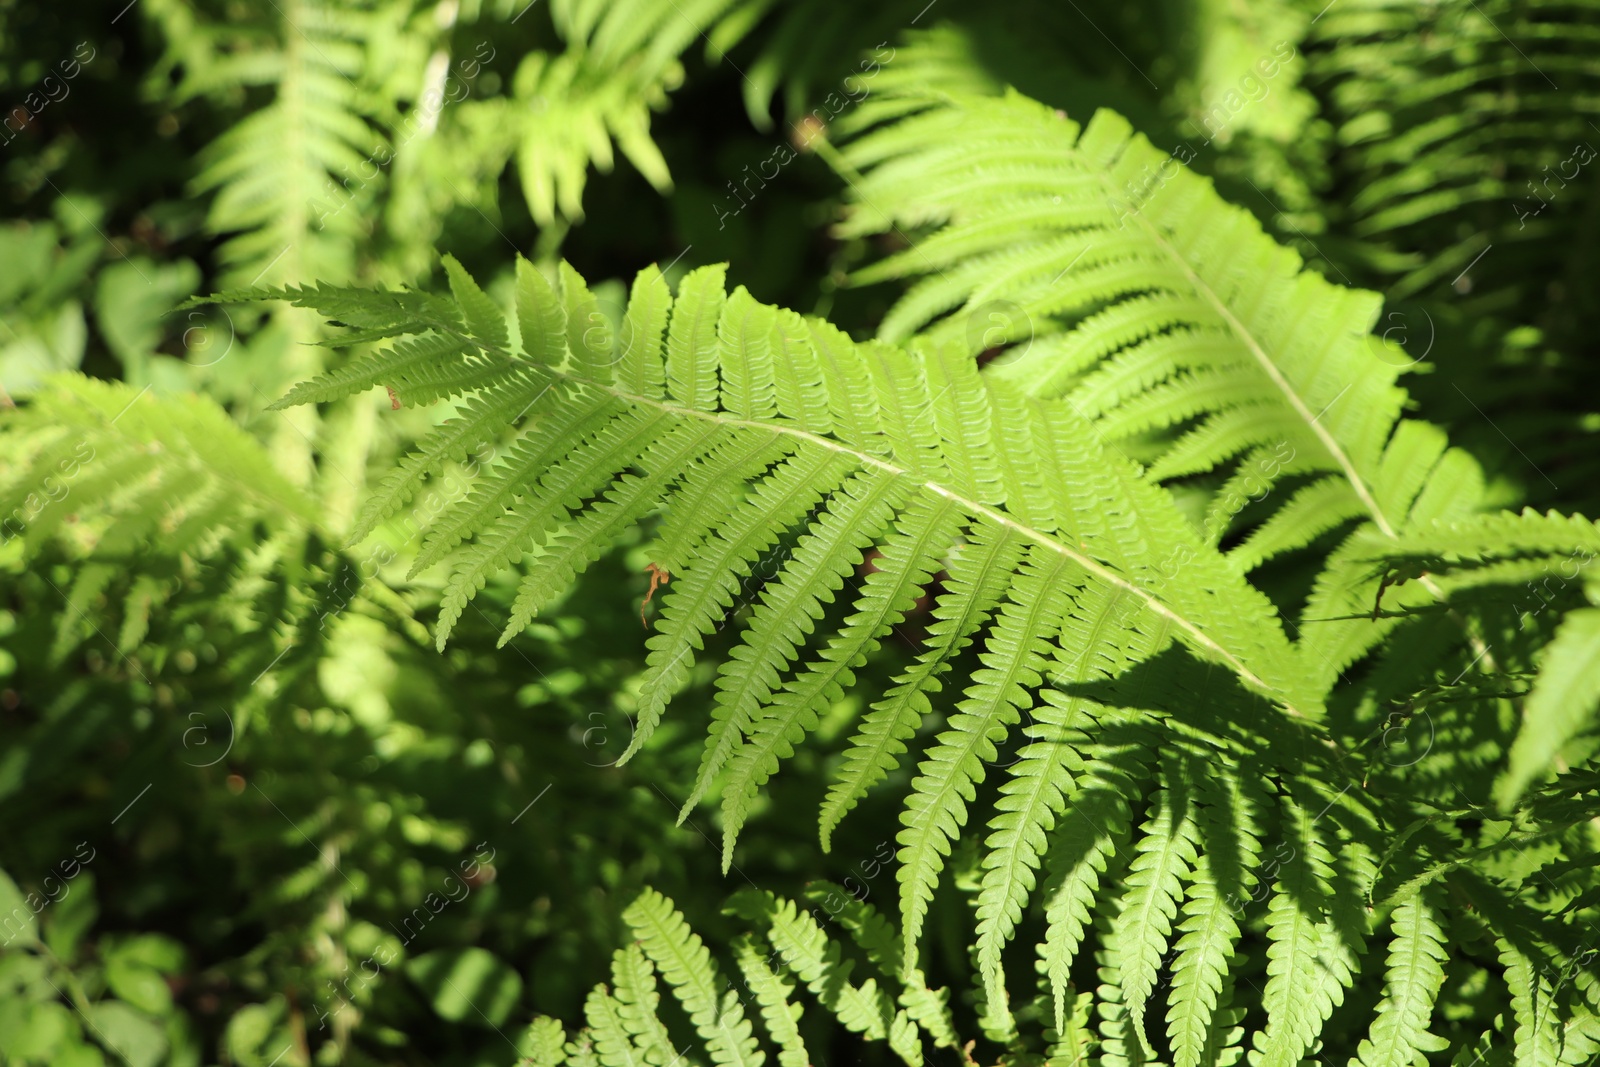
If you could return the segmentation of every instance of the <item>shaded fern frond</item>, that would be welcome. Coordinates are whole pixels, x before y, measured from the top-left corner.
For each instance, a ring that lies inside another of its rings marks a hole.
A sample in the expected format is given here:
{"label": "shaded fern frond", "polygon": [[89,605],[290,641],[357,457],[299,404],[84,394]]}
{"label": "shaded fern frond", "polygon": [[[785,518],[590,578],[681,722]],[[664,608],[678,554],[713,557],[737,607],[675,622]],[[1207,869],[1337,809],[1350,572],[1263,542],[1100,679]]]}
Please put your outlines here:
{"label": "shaded fern frond", "polygon": [[[1332,9],[1314,26],[1312,72],[1338,126],[1337,168],[1349,175],[1356,192],[1347,207],[1349,228],[1373,269],[1389,276],[1395,296],[1434,292],[1472,293],[1479,304],[1504,308],[1518,290],[1543,296],[1553,277],[1560,277],[1565,257],[1550,254],[1550,239],[1583,222],[1580,198],[1563,194],[1593,157],[1594,130],[1584,121],[1600,115],[1591,95],[1597,78],[1585,48],[1592,48],[1594,5],[1584,2],[1523,6],[1504,2],[1444,3],[1423,7],[1385,0],[1364,0]],[[1461,285],[1459,276],[1471,265],[1471,282]],[[1500,251],[1474,262],[1492,244]]]}
{"label": "shaded fern frond", "polygon": [[68,374],[55,377],[25,408],[8,414],[0,423],[8,457],[0,497],[6,540],[21,536],[25,555],[35,555],[51,538],[62,537],[100,558],[126,558],[158,539],[165,554],[203,556],[234,531],[259,522],[272,529],[315,527],[319,517],[315,504],[277,472],[263,449],[208,398],[196,395],[160,399],[128,386]]}
{"label": "shaded fern frond", "polygon": [[362,215],[371,207],[373,187],[364,170],[387,146],[378,124],[386,108],[376,86],[367,81],[367,48],[384,48],[400,32],[391,12],[316,0],[290,0],[270,8],[261,22],[232,20],[209,25],[197,19],[191,5],[157,1],[145,13],[165,25],[171,50],[158,67],[158,76],[175,69],[183,74],[175,92],[179,101],[270,85],[275,90],[272,102],[249,113],[205,149],[193,191],[212,195],[206,223],[213,233],[229,235],[221,254],[234,284],[349,277],[354,271],[353,244],[366,230]]}
{"label": "shaded fern frond", "polygon": [[1600,612],[1589,606],[1597,581],[1594,561],[1600,554],[1600,526],[1581,515],[1541,514],[1528,508],[1519,514],[1505,512],[1452,523],[1437,523],[1410,533],[1400,545],[1366,542],[1375,566],[1400,587],[1424,574],[1432,576],[1452,597],[1481,593],[1500,597],[1519,618],[1519,631],[1533,625],[1536,632],[1555,626],[1539,657],[1538,670],[1522,710],[1522,724],[1495,792],[1501,805],[1514,805],[1531,783],[1546,773],[1568,742],[1599,725],[1595,713],[1600,704]]}

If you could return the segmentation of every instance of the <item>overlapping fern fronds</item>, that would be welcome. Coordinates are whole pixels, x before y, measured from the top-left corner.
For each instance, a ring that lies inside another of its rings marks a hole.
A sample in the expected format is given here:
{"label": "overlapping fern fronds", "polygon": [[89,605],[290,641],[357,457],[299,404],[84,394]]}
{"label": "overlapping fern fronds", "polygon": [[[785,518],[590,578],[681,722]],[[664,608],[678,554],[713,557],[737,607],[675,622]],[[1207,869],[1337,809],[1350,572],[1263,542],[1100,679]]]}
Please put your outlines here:
{"label": "overlapping fern fronds", "polygon": [[[518,1047],[534,1067],[613,1067],[680,1062],[759,1066],[773,1059],[785,1067],[814,1063],[819,1038],[840,1049],[829,1029],[849,1031],[862,1043],[884,1043],[902,1063],[917,1067],[958,1047],[974,1063],[966,1031],[974,1008],[983,1009],[986,991],[928,987],[920,971],[905,968],[894,925],[844,889],[826,882],[810,885],[802,902],[753,889],[737,893],[724,908],[749,927],[732,944],[733,967],[719,961],[670,900],[648,889],[625,913],[635,941],[612,956],[611,982],[596,985],[585,1002],[585,1025],[569,1034],[558,1020],[537,1016]],[[1241,1058],[1247,1012],[1233,1007],[1218,1011],[1215,1024],[1190,1028],[1198,1006],[1208,1015],[1219,989],[1193,986],[1194,962],[1174,975],[1174,996],[1187,1010],[1169,1030],[1172,1060],[1154,1059],[1131,1022],[1129,987],[1139,969],[1128,939],[1111,932],[1094,975],[1099,983],[1073,996],[1070,1013],[1052,1012],[1045,977],[1017,985],[1018,1001],[1027,1003],[1026,1026],[1001,1032],[980,1017],[984,1035],[1002,1048],[999,1063],[1237,1063]],[[1459,928],[1435,887],[1412,887],[1385,908],[1388,950],[1371,1027],[1352,1049],[1322,1046],[1323,1055],[1350,1054],[1350,1063],[1410,1067],[1451,1046],[1433,1015],[1446,977],[1446,939]],[[1517,1063],[1581,1064],[1597,1052],[1594,1014],[1564,1025],[1556,1020],[1556,1006],[1595,995],[1594,975],[1571,967],[1552,972],[1520,929],[1500,941],[1517,1018]],[[1340,948],[1326,942],[1303,958],[1275,954],[1269,966],[1268,1002],[1282,995],[1284,974],[1299,972],[1296,982],[1316,984],[1316,971],[1339,967]],[[1271,1024],[1258,1032],[1250,1063],[1293,1064],[1300,1054],[1275,1044]],[[1189,917],[1179,953],[1188,953],[1213,936],[1204,914]],[[1468,897],[1503,919],[1503,900],[1482,893]],[[1287,906],[1274,922],[1305,921]],[[663,1011],[669,999],[682,1011]],[[1303,1015],[1297,1026],[1317,1025]]]}
{"label": "overlapping fern fronds", "polygon": [[[1373,917],[1359,902],[1387,874],[1433,863],[1457,881],[1477,877],[1447,833],[1417,833],[1413,852],[1383,871],[1384,832],[1406,818],[1382,799],[1330,786],[1350,771],[1316,725],[1321,699],[1268,602],[1154,483],[1067,402],[1028,397],[1012,378],[979,372],[956,341],[856,344],[826,324],[725,291],[722,267],[692,271],[673,297],[654,267],[641,273],[616,332],[579,276],[563,264],[555,283],[522,261],[510,318],[448,257],[451,296],[316,287],[240,295],[295,301],[388,346],[295,389],[282,403],[325,402],[384,385],[401,405],[463,397],[460,409],[379,485],[356,526],[358,539],[397,514],[441,467],[512,427],[516,442],[425,534],[415,568],[449,565],[437,631],[441,646],[470,599],[501,572],[520,573],[508,636],[517,632],[632,525],[665,508],[651,557],[668,582],[638,699],[634,751],[651,736],[709,636],[724,625],[756,560],[783,539],[795,546],[760,595],[716,681],[716,704],[690,805],[720,788],[726,861],[761,789],[854,682],[854,673],[942,571],[928,634],[916,657],[862,717],[822,811],[823,840],[866,791],[896,767],[931,710],[947,715],[922,752],[898,834],[902,968],[915,969],[922,925],[946,859],[1003,752],[1005,764],[980,865],[976,960],[983,978],[986,1032],[1002,1043],[1015,1039],[1006,947],[1032,930],[1059,1025],[1066,1026],[1073,969],[1086,944],[1100,946],[1108,1039],[1136,1059],[1169,1047],[1179,1062],[1196,1065],[1247,1039],[1228,1003],[1248,925],[1265,922],[1269,961],[1263,1023],[1248,1039],[1261,1063],[1297,1063],[1361,974]],[[1432,974],[1419,965],[1381,1024],[1425,1045],[1414,1019]],[[954,656],[971,645],[981,665],[955,701],[938,700]],[[1503,927],[1520,937],[1537,927],[1538,912],[1510,900]],[[1537,934],[1538,952],[1566,960],[1574,939],[1558,929]],[[874,570],[844,594],[855,567],[875,548]],[[1159,988],[1170,978],[1164,1038],[1156,1018]],[[1408,504],[1424,487],[1396,476],[1394,489]]]}
{"label": "overlapping fern fronds", "polygon": [[1517,628],[1547,637],[1538,658],[1538,673],[1527,686],[1523,720],[1496,794],[1504,804],[1515,803],[1531,783],[1543,777],[1575,739],[1588,734],[1585,751],[1600,740],[1600,624],[1600,584],[1594,564],[1600,553],[1600,527],[1585,517],[1528,511],[1494,514],[1416,532],[1400,547],[1368,542],[1366,550],[1383,563],[1391,580],[1404,582],[1424,573],[1434,575],[1450,597],[1465,600],[1484,594],[1503,604],[1517,620]]}
{"label": "overlapping fern fronds", "polygon": [[[1482,478],[1473,460],[1427,423],[1400,418],[1405,394],[1396,381],[1406,360],[1370,332],[1380,309],[1377,295],[1342,288],[1303,268],[1299,256],[1273,242],[1249,213],[1220,201],[1205,180],[1105,111],[1081,129],[1066,117],[1024,99],[959,98],[944,102],[923,99],[910,117],[863,135],[846,154],[864,173],[843,231],[855,234],[892,230],[916,235],[914,246],[860,272],[860,283],[898,277],[920,278],[882,324],[886,340],[917,336],[964,345],[970,353],[1007,344],[1018,350],[985,374],[1058,403],[1085,419],[1105,444],[1138,460],[1150,481],[1202,496],[1198,525],[1207,544],[1224,545],[1231,568],[1245,574],[1341,531],[1367,523],[1392,540],[1425,523],[1467,515],[1482,505]],[[1389,626],[1305,620],[1353,616],[1371,604],[1379,578],[1335,553],[1293,627],[1315,690],[1326,693],[1340,674],[1381,640]]]}

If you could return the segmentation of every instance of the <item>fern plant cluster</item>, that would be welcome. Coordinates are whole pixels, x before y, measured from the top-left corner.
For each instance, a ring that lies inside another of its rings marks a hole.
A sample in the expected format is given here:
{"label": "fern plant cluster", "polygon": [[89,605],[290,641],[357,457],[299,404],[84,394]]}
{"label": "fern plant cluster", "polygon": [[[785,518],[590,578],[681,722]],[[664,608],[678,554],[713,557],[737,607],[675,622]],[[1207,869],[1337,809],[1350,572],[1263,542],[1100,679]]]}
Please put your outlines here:
{"label": "fern plant cluster", "polygon": [[[1400,421],[1393,374],[1360,334],[1316,320],[1342,298],[1239,217],[1229,259],[1213,259],[1171,211],[1211,194],[1184,173],[1139,209],[1147,234],[1112,237],[1084,225],[1100,206],[1108,231],[1127,222],[1109,200],[1061,207],[1064,236],[1004,226],[1005,213],[1040,214],[1011,188],[991,220],[977,208],[924,242],[999,240],[1040,279],[1096,236],[1127,257],[1163,253],[1174,281],[1121,303],[1086,269],[1084,300],[1105,308],[1035,340],[1024,358],[980,372],[969,353],[933,331],[908,346],[853,342],[825,324],[725,291],[721,266],[690,272],[673,298],[654,268],[638,275],[616,339],[597,322],[588,286],[564,263],[556,285],[522,261],[511,320],[451,258],[451,298],[319,288],[259,294],[313,307],[360,332],[406,339],[292,391],[284,402],[327,402],[382,384],[403,404],[473,396],[384,481],[354,528],[360,538],[401,509],[426,478],[490,435],[525,426],[505,456],[427,530],[413,570],[448,566],[437,629],[441,648],[472,598],[509,567],[519,575],[504,642],[529,623],[626,528],[663,508],[649,567],[669,578],[637,694],[630,756],[649,741],[754,562],[787,535],[799,538],[721,665],[700,770],[683,812],[720,793],[725,872],[760,791],[804,742],[937,572],[943,574],[925,646],[861,718],[819,813],[822,844],[862,796],[899,767],[962,645],[975,644],[978,666],[920,754],[898,833],[902,974],[914,973],[928,906],[985,780],[1000,778],[972,868],[983,1029],[1022,1054],[1005,961],[1019,931],[1043,920],[1035,951],[1057,1034],[1066,1028],[1074,962],[1092,935],[1111,961],[1096,1000],[1118,1005],[1100,1031],[1100,1048],[1194,1064],[1235,1045],[1268,1062],[1296,1062],[1314,1047],[1377,937],[1394,937],[1391,955],[1434,962],[1381,979],[1390,997],[1420,999],[1425,1011],[1382,1000],[1368,1041],[1413,1056],[1440,1044],[1426,1022],[1442,981],[1441,881],[1562,961],[1582,952],[1580,930],[1548,926],[1548,910],[1488,880],[1454,833],[1430,842],[1413,830],[1403,857],[1388,842],[1414,801],[1371,786],[1397,769],[1359,749],[1362,724],[1419,679],[1375,669],[1337,692],[1335,678],[1410,614],[1457,631],[1431,651],[1446,690],[1501,643],[1508,616],[1451,607],[1470,579],[1427,552],[1428,531],[1472,529],[1476,468],[1427,424]],[[1081,132],[1027,101],[923,110],[853,148],[859,160],[886,142],[918,154],[917,181],[936,191],[946,150],[953,181],[964,184],[984,137],[1015,161],[1030,123],[1039,162],[1065,172],[1041,189],[1094,188],[1095,169],[1146,167],[1156,153],[1106,115]],[[1272,474],[1300,485],[1224,554],[1233,513],[1181,508],[1163,482],[1240,459],[1265,423],[1298,443]],[[1535,685],[1564,696],[1532,700],[1498,799],[1515,802],[1563,744],[1582,713],[1558,725],[1542,707],[1575,707],[1558,638]],[[1350,531],[1315,582],[1297,634],[1250,572],[1317,539],[1319,527]],[[1040,386],[1039,365],[1074,349],[1100,356],[1075,377],[1131,377],[1134,395],[1091,419],[1088,395]],[[1245,929],[1258,922],[1266,935],[1264,1016],[1249,1035],[1226,1007]],[[1218,380],[1211,409],[1163,416],[1160,387],[1194,362]],[[1261,258],[1247,311],[1226,275],[1253,238]],[[1144,337],[1139,317],[1188,312],[1192,327]],[[1363,384],[1373,400],[1320,423],[1343,391]],[[1508,994],[1519,995],[1517,939],[1501,940]],[[1417,778],[1472,764],[1465,753],[1439,751]],[[944,275],[905,297],[909,308],[961,283]],[[861,188],[864,203],[898,162],[885,152]],[[1158,982],[1167,985],[1164,1037],[1149,1033]],[[1554,834],[1592,832],[1583,800]],[[1038,315],[1075,303],[1057,276]],[[1135,435],[1117,427],[1124,407],[1146,408]],[[1492,692],[1467,703],[1478,715],[1511,697]],[[870,574],[843,590],[868,549],[877,552]],[[1143,464],[1114,446],[1119,439],[1144,445]],[[1441,803],[1488,803],[1439,789]],[[1373,424],[1387,388],[1390,418]],[[1213,201],[1213,234],[1228,212]],[[1592,1010],[1575,988],[1571,1011]]]}
{"label": "fern plant cluster", "polygon": [[[31,834],[0,847],[0,905],[30,913],[0,954],[0,1063],[526,1063],[556,1067],[874,1064],[1589,1066],[1599,1058],[1600,540],[1587,487],[1595,426],[1584,319],[1594,172],[1584,134],[1593,35],[1584,3],[1067,5],[610,0],[221,4],[147,0],[99,39],[76,94],[153,132],[134,147],[108,127],[37,124],[4,167],[26,209],[0,233],[7,335],[0,339],[0,710],[15,741],[0,756],[0,801]],[[83,839],[102,857],[71,895],[35,911],[40,877]],[[77,15],[0,15],[48,48],[80,38]],[[26,82],[37,65],[5,35],[0,85]],[[126,168],[95,167],[90,131]]]}

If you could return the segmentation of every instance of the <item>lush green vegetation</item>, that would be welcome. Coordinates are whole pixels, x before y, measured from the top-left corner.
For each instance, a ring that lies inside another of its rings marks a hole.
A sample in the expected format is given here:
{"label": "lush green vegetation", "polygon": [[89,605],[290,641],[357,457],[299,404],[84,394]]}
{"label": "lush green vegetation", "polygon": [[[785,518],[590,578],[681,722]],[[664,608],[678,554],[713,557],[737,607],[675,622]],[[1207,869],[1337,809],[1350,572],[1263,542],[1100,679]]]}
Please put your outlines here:
{"label": "lush green vegetation", "polygon": [[0,228],[0,1064],[532,1064],[614,1067],[900,1064],[1582,1067],[1600,1058],[1600,530],[1592,520],[1600,422],[1593,287],[1600,276],[1600,11],[1580,0],[1087,3],[793,0],[144,0],[52,6],[0,0],[5,219]]}

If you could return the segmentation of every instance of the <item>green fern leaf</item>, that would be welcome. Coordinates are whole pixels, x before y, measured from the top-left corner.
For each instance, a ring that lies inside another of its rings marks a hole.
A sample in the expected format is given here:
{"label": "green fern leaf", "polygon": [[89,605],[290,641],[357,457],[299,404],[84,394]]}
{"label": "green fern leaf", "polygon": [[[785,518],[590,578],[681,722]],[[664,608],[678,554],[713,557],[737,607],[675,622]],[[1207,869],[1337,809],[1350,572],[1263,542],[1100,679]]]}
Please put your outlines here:
{"label": "green fern leaf", "polygon": [[985,844],[983,885],[977,904],[978,926],[977,957],[991,1013],[1006,1003],[1000,963],[1003,947],[1009,942],[1032,890],[1049,835],[1073,787],[1073,773],[1084,769],[1078,749],[1090,724],[1087,701],[1065,695],[1064,687],[1109,677],[1154,651],[1146,629],[1125,626],[1125,597],[1120,591],[1086,587],[1064,621],[1062,641],[1056,649],[1051,689],[1032,713],[1033,723],[1023,729],[1032,742],[1022,749],[1002,790]]}
{"label": "green fern leaf", "polygon": [[782,531],[811,510],[823,494],[843,482],[848,465],[837,457],[823,454],[806,457],[796,456],[780,465],[775,473],[755,488],[750,505],[737,512],[731,521],[709,537],[688,573],[675,580],[665,603],[658,633],[648,641],[647,669],[640,694],[637,739],[652,732],[667,702],[688,677],[693,653],[734,602],[737,587],[758,555],[773,545]]}
{"label": "green fern leaf", "polygon": [[659,398],[665,394],[664,336],[667,327],[671,296],[659,269],[652,265],[639,273],[635,278],[623,323],[617,369],[617,380],[620,388],[640,396]]}
{"label": "green fern leaf", "polygon": [[566,359],[566,312],[547,280],[532,264],[519,256],[516,263],[516,310],[522,352],[527,359],[550,368],[560,367]]}
{"label": "green fern leaf", "polygon": [[1361,1043],[1359,1054],[1360,1067],[1421,1067],[1428,1062],[1426,1053],[1443,1051],[1450,1042],[1429,1033],[1429,1021],[1438,992],[1444,981],[1444,935],[1423,893],[1419,892],[1397,905],[1392,918],[1395,936],[1390,949],[1384,999],[1373,1023],[1370,1039]]}
{"label": "green fern leaf", "polygon": [[1030,549],[1010,593],[1010,602],[1001,605],[988,646],[982,657],[985,667],[976,673],[968,696],[959,703],[946,732],[924,758],[901,820],[905,828],[898,834],[903,922],[907,964],[915,965],[917,940],[938,873],[963,823],[977,783],[984,779],[983,764],[995,758],[997,746],[1029,700],[1026,690],[1038,684],[1048,651],[1046,635],[1057,631],[1077,589],[1066,584],[1066,561]]}
{"label": "green fern leaf", "polygon": [[762,903],[746,901],[736,906],[747,915],[764,914],[771,925],[768,936],[786,964],[844,1027],[871,1040],[888,1040],[895,1012],[890,998],[878,986],[875,978],[869,978],[859,986],[849,981],[854,963],[843,959],[839,945],[826,936],[809,912],[799,910],[793,901],[769,897]]}
{"label": "green fern leaf", "polygon": [[603,1067],[646,1067],[646,1061],[634,1044],[621,1016],[621,1005],[600,986],[590,992],[585,1002],[585,1012],[596,1053]]}
{"label": "green fern leaf", "polygon": [[789,1001],[795,985],[783,974],[772,969],[769,963],[770,956],[763,953],[766,943],[746,935],[734,944],[735,955],[747,986],[757,999],[766,1030],[780,1046],[778,1061],[781,1067],[810,1067],[810,1057],[798,1026],[802,1013],[802,1007]]}
{"label": "green fern leaf", "polygon": [[725,266],[714,265],[695,269],[683,278],[672,311],[668,335],[666,372],[669,394],[674,401],[690,409],[710,411],[715,409],[717,394],[717,367],[710,354],[714,351],[720,321],[725,303]]}
{"label": "green fern leaf", "polygon": [[745,1019],[736,995],[718,999],[716,966],[700,937],[690,929],[668,899],[647,888],[623,914],[644,952],[667,980],[704,1041],[713,1062],[731,1067],[760,1067],[765,1058],[753,1038],[750,1023]]}
{"label": "green fern leaf", "polygon": [[827,882],[814,882],[807,886],[807,896],[828,911],[833,921],[845,928],[887,985],[900,977],[905,983],[897,999],[906,1015],[932,1037],[937,1047],[953,1047],[958,1044],[948,1003],[949,989],[929,989],[921,970],[904,968],[900,933],[876,909],[841,886]]}
{"label": "green fern leaf", "polygon": [[526,416],[543,417],[562,401],[559,383],[544,382],[532,376],[520,373],[464,402],[457,415],[448,420],[421,442],[418,450],[403,457],[395,469],[386,474],[367,499],[346,539],[349,545],[360,543],[381,523],[394,515],[419,492],[426,479],[439,474],[448,462],[460,462],[499,436],[505,427]]}
{"label": "green fern leaf", "polygon": [[718,320],[719,363],[721,374],[721,407],[737,416],[754,419],[769,419],[777,414],[774,346],[776,322],[776,310],[757,303],[742,285],[729,296]]}
{"label": "green fern leaf", "polygon": [[[1268,1014],[1266,1027],[1255,1034],[1250,1059],[1253,1067],[1288,1067],[1299,1062],[1334,1008],[1341,1003],[1353,969],[1353,957],[1360,944],[1350,944],[1349,908],[1363,909],[1358,902],[1333,898],[1333,853],[1317,832],[1317,819],[1298,798],[1286,797],[1284,803],[1288,851],[1268,909],[1268,979],[1262,1000]],[[1340,798],[1334,797],[1326,806],[1332,807]]]}
{"label": "green fern leaf", "polygon": [[665,1067],[677,1060],[668,1030],[658,1017],[659,999],[655,970],[638,944],[626,946],[613,955],[612,970],[616,1013],[622,1025],[638,1047],[643,1061],[653,1067]]}
{"label": "green fern leaf", "polygon": [[451,505],[427,529],[422,547],[409,573],[414,576],[445,557],[449,551],[499,516],[521,490],[556,462],[575,441],[587,442],[610,425],[622,409],[610,395],[586,396],[579,394],[570,398],[570,402],[551,407],[547,415],[509,451],[508,457],[494,468],[489,477],[475,487],[466,498]]}
{"label": "green fern leaf", "polygon": [[[898,766],[898,758],[930,707],[928,694],[939,691],[938,675],[944,671],[999,601],[1021,548],[1007,538],[997,538],[974,546],[965,546],[951,558],[949,580],[935,607],[929,647],[921,653],[916,664],[898,676],[888,694],[871,707],[845,756],[844,764],[823,805],[819,822],[823,848],[830,848],[832,832],[847,813],[873,785]],[[914,541],[903,548],[892,538],[884,553],[897,550],[894,567],[928,566],[931,550],[953,541],[959,523],[955,509],[942,499],[919,512],[917,500],[903,520]]]}
{"label": "green fern leaf", "polygon": [[575,360],[575,373],[599,383],[609,383],[612,378],[612,370],[617,358],[614,349],[614,339],[610,322],[599,309],[598,303],[584,281],[566,261],[561,261],[560,270],[567,335],[567,345]]}
{"label": "green fern leaf", "polygon": [[441,258],[456,305],[460,308],[468,333],[481,349],[487,352],[509,352],[509,338],[505,320],[500,310],[467,273],[453,256],[446,254]]}
{"label": "green fern leaf", "polygon": [[[749,735],[748,744],[738,745],[729,760],[728,782],[723,794],[725,871],[731,862],[732,846],[759,790],[808,730],[815,728],[819,715],[841,696],[850,680],[849,664],[861,656],[860,648],[879,630],[879,619],[853,617],[825,651],[824,663],[802,670],[776,697],[768,713],[733,722],[732,727]],[[889,523],[901,490],[889,476],[858,475],[859,483],[847,483],[842,491],[855,499],[848,504],[829,508],[828,517],[795,555],[794,566],[803,569],[807,579],[782,582],[780,590],[798,589],[803,599],[795,603],[782,594],[768,603],[801,629],[812,614],[821,615],[820,599],[829,598],[848,572],[861,562],[860,549]],[[813,597],[806,589],[821,584],[820,596]],[[763,655],[769,665],[783,656]],[[752,622],[752,639],[760,633],[758,624]],[[759,655],[760,649],[753,639],[750,648]],[[711,764],[706,764],[701,774],[711,774]]]}
{"label": "green fern leaf", "polygon": [[1218,1009],[1225,1002],[1226,978],[1240,933],[1237,916],[1255,882],[1260,846],[1252,829],[1261,816],[1251,790],[1242,779],[1253,768],[1221,769],[1221,788],[1207,787],[1210,777],[1202,782],[1197,818],[1204,846],[1199,850],[1183,906],[1169,998],[1167,1030],[1173,1050],[1173,1067],[1196,1067],[1207,1060],[1224,1028]]}
{"label": "green fern leaf", "polygon": [[1181,882],[1189,877],[1195,860],[1198,832],[1195,821],[1193,788],[1179,768],[1164,762],[1161,784],[1153,803],[1153,811],[1143,825],[1127,875],[1121,908],[1115,920],[1116,937],[1120,952],[1122,993],[1132,1027],[1153,1059],[1154,1053],[1145,1031],[1145,1006],[1152,992],[1182,896]]}
{"label": "green fern leaf", "polygon": [[676,477],[685,465],[708,456],[732,435],[715,425],[684,425],[652,443],[638,461],[647,472],[643,477],[625,473],[604,495],[604,499],[559,529],[542,551],[529,560],[528,572],[521,582],[511,616],[499,642],[501,646],[523,631],[529,621],[558,595],[571,587],[577,576],[610,548],[618,536],[654,506],[664,484]]}
{"label": "green fern leaf", "polygon": [[1560,1061],[1561,1039],[1553,989],[1545,969],[1527,947],[1508,938],[1500,938],[1497,943],[1511,997],[1512,1011],[1516,1025],[1514,1036],[1514,1061],[1517,1067],[1551,1067]]}
{"label": "green fern leaf", "polygon": [[567,1057],[564,1047],[566,1040],[565,1031],[557,1020],[542,1015],[535,1017],[527,1032],[528,1058],[535,1067],[561,1067]]}

